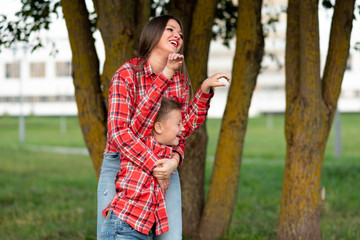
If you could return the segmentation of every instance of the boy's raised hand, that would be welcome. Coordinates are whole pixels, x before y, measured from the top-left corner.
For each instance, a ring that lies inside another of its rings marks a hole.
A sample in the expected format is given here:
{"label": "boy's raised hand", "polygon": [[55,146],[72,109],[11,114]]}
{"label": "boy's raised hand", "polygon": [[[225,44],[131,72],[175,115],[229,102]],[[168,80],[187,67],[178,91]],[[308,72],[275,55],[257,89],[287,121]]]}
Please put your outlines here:
{"label": "boy's raised hand", "polygon": [[202,92],[207,93],[211,92],[210,91],[210,88],[213,87],[225,86],[227,85],[226,82],[222,81],[224,82],[218,81],[223,78],[229,83],[231,82],[230,78],[227,74],[223,73],[217,73],[213,75],[204,80],[201,86],[201,88]]}
{"label": "boy's raised hand", "polygon": [[173,76],[176,71],[180,69],[184,60],[184,56],[182,54],[176,53],[170,53],[168,56],[167,64],[164,69],[163,72],[164,75],[169,79]]}

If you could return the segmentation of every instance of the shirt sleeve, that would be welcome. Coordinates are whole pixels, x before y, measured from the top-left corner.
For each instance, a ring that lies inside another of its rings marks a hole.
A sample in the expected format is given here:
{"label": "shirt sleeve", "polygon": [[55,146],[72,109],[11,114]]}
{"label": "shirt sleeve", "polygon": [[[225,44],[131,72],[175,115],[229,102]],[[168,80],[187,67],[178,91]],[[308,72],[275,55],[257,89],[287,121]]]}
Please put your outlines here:
{"label": "shirt sleeve", "polygon": [[[116,72],[112,80],[109,91],[108,129],[109,134],[108,137],[112,144],[118,151],[143,169],[150,175],[158,158],[140,139],[135,133],[143,128],[149,128],[149,123],[147,119],[139,114],[135,114],[135,107],[134,107],[136,91],[135,78],[133,73],[127,69]],[[163,75],[158,77],[155,81],[153,85],[144,98],[138,107],[146,109],[147,106],[150,113],[153,106],[161,100],[161,96],[167,85],[168,80]],[[137,120],[132,121],[134,115]]]}
{"label": "shirt sleeve", "polygon": [[201,91],[201,88],[199,88],[187,109],[187,113],[185,116],[183,124],[184,124],[185,131],[183,131],[183,135],[185,138],[187,137],[202,125],[202,124],[205,120],[210,106],[210,101],[214,94],[212,90],[210,93],[205,93]]}
{"label": "shirt sleeve", "polygon": [[147,91],[145,95],[141,100],[136,107],[134,111],[134,115],[131,120],[130,129],[140,138],[147,136],[151,134],[155,119],[161,105],[161,101],[163,93],[168,85],[169,81],[161,72],[154,81],[153,85]]}
{"label": "shirt sleeve", "polygon": [[186,101],[183,104],[185,110],[183,113],[183,123],[185,130],[181,139],[178,146],[174,147],[174,151],[179,153],[181,159],[180,160],[179,165],[181,165],[183,161],[186,139],[192,133],[201,126],[206,118],[208,110],[210,106],[210,101],[214,94],[212,89],[209,94],[205,93],[201,91],[201,87],[200,86],[189,105],[188,96],[188,90],[185,90],[183,99]]}

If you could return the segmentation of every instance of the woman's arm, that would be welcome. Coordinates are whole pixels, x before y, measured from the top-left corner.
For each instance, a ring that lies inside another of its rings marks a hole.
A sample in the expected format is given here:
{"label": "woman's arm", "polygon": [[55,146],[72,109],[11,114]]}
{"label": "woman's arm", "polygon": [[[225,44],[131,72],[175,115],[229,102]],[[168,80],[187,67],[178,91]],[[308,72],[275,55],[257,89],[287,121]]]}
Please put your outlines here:
{"label": "woman's arm", "polygon": [[183,55],[177,53],[173,53],[168,55],[168,62],[163,71],[158,74],[152,85],[146,92],[139,103],[138,103],[134,112],[134,116],[132,117],[130,126],[133,132],[137,134],[139,138],[146,136],[151,134],[152,129],[156,116],[161,104],[161,100],[165,90],[168,88],[169,84],[173,81],[172,78],[176,71],[178,70],[182,63],[184,58]]}
{"label": "woman's arm", "polygon": [[[111,143],[112,147],[116,149],[136,164],[141,167],[150,174],[154,167],[155,163],[159,158],[136,136],[132,130],[137,128],[132,124],[131,120],[135,110],[134,103],[135,103],[136,87],[133,71],[129,68],[124,67],[115,74],[111,83],[109,91],[108,131],[108,139]],[[148,91],[148,95],[145,102],[150,101],[156,102],[161,100],[161,94],[167,86],[167,78],[157,78],[159,79],[153,83],[157,85]],[[148,122],[143,122],[142,127],[151,129],[147,123]],[[149,103],[143,103],[146,105],[152,105]]]}
{"label": "woman's arm", "polygon": [[134,110],[134,114],[130,122],[130,128],[135,135],[139,138],[150,135],[151,133],[155,118],[160,107],[162,96],[165,90],[168,86],[169,80],[163,74],[159,74],[157,78],[154,80],[153,84],[147,91],[141,99]]}

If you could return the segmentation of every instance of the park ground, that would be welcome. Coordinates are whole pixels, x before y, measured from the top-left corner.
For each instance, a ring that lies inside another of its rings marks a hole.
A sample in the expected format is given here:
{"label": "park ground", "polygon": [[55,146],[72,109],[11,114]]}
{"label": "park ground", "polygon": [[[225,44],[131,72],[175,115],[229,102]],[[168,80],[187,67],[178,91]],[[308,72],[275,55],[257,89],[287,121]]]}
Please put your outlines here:
{"label": "park ground", "polygon": [[[96,239],[96,194],[97,182],[90,158],[86,152],[77,117],[25,117],[26,133],[24,142],[19,144],[18,122],[17,118],[5,116],[0,119],[0,239]],[[249,119],[242,162],[238,198],[229,230],[223,240],[244,239],[275,239],[277,223],[281,199],[281,192],[285,158],[284,119],[283,115],[267,115]],[[324,240],[333,239],[360,239],[360,192],[357,186],[360,181],[360,114],[341,114],[341,133],[342,152],[340,157],[334,157],[334,135],[332,131],[328,141],[322,172],[322,185],[325,189],[326,195],[321,217],[321,233]],[[221,119],[208,119],[207,126],[209,137],[206,171],[206,190],[208,187],[221,123]]]}

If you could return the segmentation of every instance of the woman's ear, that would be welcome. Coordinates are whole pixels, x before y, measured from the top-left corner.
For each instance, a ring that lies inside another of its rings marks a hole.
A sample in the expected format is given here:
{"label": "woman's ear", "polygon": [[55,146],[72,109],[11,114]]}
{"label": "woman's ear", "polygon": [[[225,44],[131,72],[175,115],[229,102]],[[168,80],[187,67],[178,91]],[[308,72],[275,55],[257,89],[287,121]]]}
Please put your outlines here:
{"label": "woman's ear", "polygon": [[155,122],[154,127],[155,132],[159,135],[161,135],[163,131],[162,123],[160,122]]}

